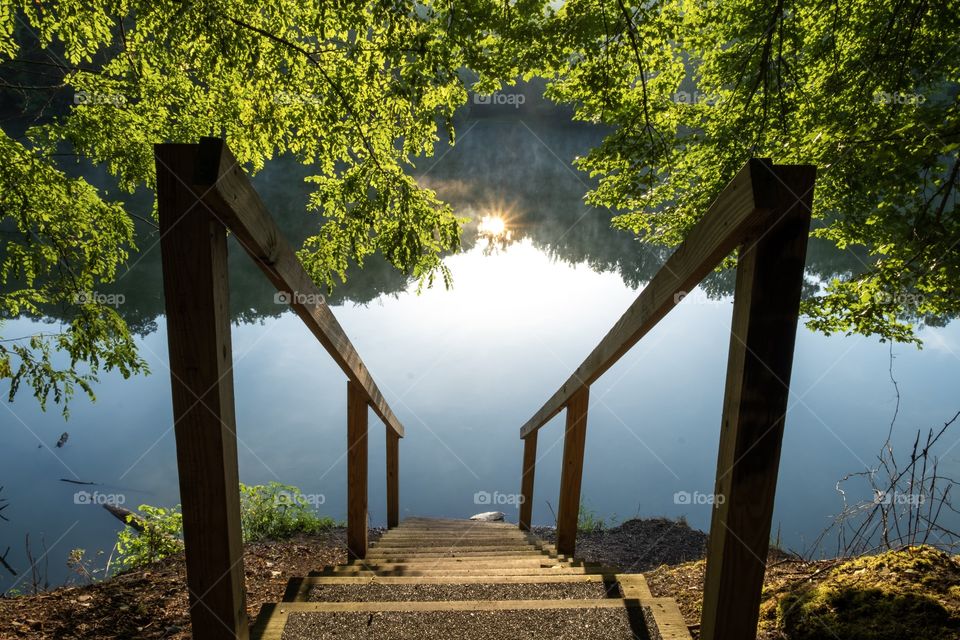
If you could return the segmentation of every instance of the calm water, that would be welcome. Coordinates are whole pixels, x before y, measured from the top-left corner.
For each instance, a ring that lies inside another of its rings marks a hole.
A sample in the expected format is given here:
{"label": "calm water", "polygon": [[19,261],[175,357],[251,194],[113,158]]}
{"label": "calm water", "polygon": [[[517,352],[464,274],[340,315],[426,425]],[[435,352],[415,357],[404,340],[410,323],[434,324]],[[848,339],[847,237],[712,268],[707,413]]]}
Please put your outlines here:
{"label": "calm water", "polygon": [[[463,120],[456,149],[443,146],[417,170],[419,179],[476,221],[467,229],[465,251],[446,260],[456,279],[453,290],[435,288],[417,296],[415,285],[376,261],[333,294],[329,301],[408,432],[400,447],[402,514],[465,517],[492,507],[475,502],[475,492],[518,492],[522,445],[517,431],[609,329],[666,255],[609,228],[609,214],[582,205],[586,177],[572,170],[569,162],[599,140],[602,133],[518,112]],[[24,571],[26,534],[36,556],[47,546],[50,581],[57,584],[67,577],[64,561],[71,548],[110,549],[119,523],[96,505],[75,503],[77,489],[121,495],[128,506],[177,504],[178,494],[159,258],[155,235],[144,225],[139,242],[142,250],[113,289],[127,297],[122,309],[154,374],[129,380],[106,374],[97,387],[98,402],[76,398],[67,424],[55,408],[43,414],[27,392],[0,411],[4,428],[0,477],[10,522],[0,522],[0,550],[12,547],[8,561]],[[731,307],[729,276],[712,278],[706,287],[719,297],[693,294],[599,381],[591,394],[583,495],[586,506],[604,517],[685,516],[694,527],[709,527],[709,505],[676,504],[675,492],[712,492]],[[241,480],[249,484],[281,481],[324,496],[323,514],[345,518],[345,378],[299,320],[274,302],[272,288],[234,244],[231,265],[236,396]],[[824,337],[800,328],[774,521],[784,545],[803,551],[842,506],[834,485],[840,477],[873,464],[896,406],[887,345],[862,337]],[[916,430],[939,425],[958,409],[960,330],[956,324],[924,331],[925,350],[896,346],[894,372],[903,393],[895,439],[911,443]],[[295,162],[277,161],[256,178],[256,185],[288,235],[297,242],[316,228],[317,219],[302,212],[309,191]],[[541,431],[534,512],[535,522],[550,525],[558,491],[563,424],[558,416]],[[372,523],[385,522],[383,439],[380,423],[372,416],[370,499]],[[856,255],[835,253],[815,243],[808,262],[810,279],[863,268]],[[510,241],[492,243],[477,235],[475,222],[486,216],[504,218]],[[941,473],[960,477],[960,450],[953,438],[942,447]],[[51,328],[32,319],[6,322],[3,335],[13,337]],[[143,215],[150,214],[150,197],[144,194],[134,203]],[[61,478],[99,483],[95,488],[65,484]],[[63,430],[71,433],[65,448],[53,448]],[[14,581],[3,574],[0,589],[9,589]],[[516,507],[498,505],[512,520]]]}

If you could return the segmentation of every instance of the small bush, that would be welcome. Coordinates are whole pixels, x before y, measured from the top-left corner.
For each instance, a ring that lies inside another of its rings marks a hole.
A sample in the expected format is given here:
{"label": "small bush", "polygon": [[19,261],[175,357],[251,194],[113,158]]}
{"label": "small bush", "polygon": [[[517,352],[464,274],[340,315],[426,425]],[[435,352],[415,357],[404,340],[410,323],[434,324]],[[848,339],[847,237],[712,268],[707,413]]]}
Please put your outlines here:
{"label": "small bush", "polygon": [[[265,485],[240,485],[241,521],[244,542],[288,538],[297,534],[315,534],[339,525],[333,519],[316,515],[306,497],[297,487],[276,482]],[[154,562],[182,550],[182,516],[179,505],[168,509],[141,504],[138,515],[128,517],[128,524],[135,517],[144,526],[142,533],[129,525],[118,532],[116,547],[117,555],[116,565],[123,569],[131,569]]]}
{"label": "small bush", "polygon": [[[138,516],[128,516],[128,526],[118,532],[116,547],[117,553],[117,564],[124,569],[130,569],[154,562],[181,550],[183,546],[182,537],[182,516],[179,505],[170,509],[140,504]],[[129,525],[135,517],[143,524],[143,532],[138,531]]]}
{"label": "small bush", "polygon": [[307,499],[297,487],[273,482],[266,485],[247,486],[241,484],[241,517],[244,540],[251,541],[288,538],[299,533],[314,534],[333,528],[337,523],[331,518],[317,516],[311,508]]}

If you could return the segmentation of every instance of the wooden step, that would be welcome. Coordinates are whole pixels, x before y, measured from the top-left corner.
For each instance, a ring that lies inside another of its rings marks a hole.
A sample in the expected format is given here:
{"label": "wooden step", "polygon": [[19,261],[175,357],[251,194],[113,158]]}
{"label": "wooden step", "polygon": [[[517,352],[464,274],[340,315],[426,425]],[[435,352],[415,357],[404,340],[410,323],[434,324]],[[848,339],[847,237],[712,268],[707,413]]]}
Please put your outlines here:
{"label": "wooden step", "polygon": [[479,575],[500,576],[523,575],[552,575],[575,574],[604,574],[613,575],[617,572],[611,568],[600,568],[568,567],[559,565],[554,567],[520,568],[488,568],[472,569],[459,567],[439,569],[412,569],[404,568],[392,570],[367,570],[356,567],[338,567],[318,572],[312,572],[311,575],[336,575],[379,576],[464,576]]}
{"label": "wooden step", "polygon": [[463,583],[428,584],[423,583],[405,584],[387,584],[358,580],[351,584],[316,584],[303,591],[300,600],[314,602],[418,602],[474,600],[535,600],[574,599],[588,600],[613,597],[620,598],[619,585],[613,581],[581,582],[577,583],[561,582],[492,582],[467,584]]}
{"label": "wooden step", "polygon": [[[567,599],[506,601],[487,600],[473,601],[397,602],[349,602],[329,603],[299,602],[264,605],[251,632],[251,640],[317,640],[323,638],[449,638],[466,637],[489,638],[528,638],[532,640],[614,640],[648,637],[645,613],[669,604],[657,598],[644,602],[634,599],[607,598],[590,600]],[[468,627],[475,627],[478,631],[469,632]]]}
{"label": "wooden step", "polygon": [[526,559],[483,559],[479,560],[459,558],[434,558],[400,561],[388,561],[377,559],[356,560],[341,566],[354,567],[370,570],[383,570],[407,568],[415,569],[444,568],[462,567],[475,569],[492,568],[509,568],[524,567],[537,568],[557,565],[574,566],[570,563],[561,563],[545,557],[541,559],[534,558]]}
{"label": "wooden step", "polygon": [[494,576],[488,575],[466,576],[377,576],[367,577],[343,575],[312,576],[291,578],[288,582],[283,601],[296,601],[304,599],[303,593],[313,585],[324,584],[349,584],[372,585],[377,584],[400,585],[423,584],[503,584],[522,583],[535,584],[548,582],[552,583],[615,582],[613,574],[582,574],[542,575],[522,576]]}
{"label": "wooden step", "polygon": [[452,549],[426,551],[402,549],[371,549],[365,557],[370,558],[397,556],[426,558],[435,557],[490,557],[505,556],[528,555],[532,557],[544,557],[544,553],[535,549],[519,550],[474,550]]}

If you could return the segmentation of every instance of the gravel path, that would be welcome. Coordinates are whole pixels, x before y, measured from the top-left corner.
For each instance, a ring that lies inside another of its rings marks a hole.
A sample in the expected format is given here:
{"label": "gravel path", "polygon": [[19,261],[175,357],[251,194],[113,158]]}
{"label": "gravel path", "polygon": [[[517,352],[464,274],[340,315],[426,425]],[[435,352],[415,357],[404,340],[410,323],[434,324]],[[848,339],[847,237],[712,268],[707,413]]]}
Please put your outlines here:
{"label": "gravel path", "polygon": [[296,613],[289,616],[281,640],[323,640],[335,638],[342,640],[417,640],[449,638],[472,640],[499,638],[506,640],[604,640],[648,638],[642,622],[642,614],[639,610],[583,608],[573,609],[479,611],[338,613]]}
{"label": "gravel path", "polygon": [[[568,599],[597,599],[609,597],[603,582],[581,583],[513,583],[491,584],[474,583],[462,584],[360,584],[356,585],[344,584],[316,585],[309,592],[308,601],[323,602],[432,601]],[[619,597],[619,590],[615,584],[611,586],[613,597]]]}

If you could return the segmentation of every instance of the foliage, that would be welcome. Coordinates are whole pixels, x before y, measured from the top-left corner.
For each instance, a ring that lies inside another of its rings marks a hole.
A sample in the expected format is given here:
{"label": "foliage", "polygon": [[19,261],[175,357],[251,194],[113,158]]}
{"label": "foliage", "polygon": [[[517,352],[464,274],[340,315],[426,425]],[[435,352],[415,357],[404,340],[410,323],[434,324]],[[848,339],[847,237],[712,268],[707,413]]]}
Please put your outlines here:
{"label": "foliage", "polygon": [[934,548],[920,546],[868,556],[845,562],[831,569],[823,579],[793,584],[764,603],[761,610],[761,630],[775,628],[779,635],[796,640],[812,640],[828,636],[853,640],[896,640],[907,637],[922,640],[936,640],[956,636],[960,629],[960,560]]}
{"label": "foliage", "polygon": [[264,485],[247,486],[241,484],[241,517],[244,541],[251,541],[288,538],[298,533],[315,534],[333,528],[337,524],[331,517],[318,517],[310,507],[311,500],[296,487],[275,482]]}
{"label": "foliage", "polygon": [[[438,274],[450,283],[440,255],[459,247],[461,220],[429,190],[421,188],[405,171],[419,157],[431,154],[441,126],[448,127],[455,109],[467,95],[457,71],[464,64],[464,50],[444,33],[454,6],[442,2],[433,8],[397,0],[340,3],[335,9],[324,2],[223,0],[211,3],[144,2],[11,2],[0,7],[0,68],[22,83],[0,78],[0,89],[46,100],[22,102],[39,106],[19,119],[31,124],[20,137],[0,134],[0,226],[17,226],[3,247],[3,278],[20,277],[19,288],[0,298],[2,316],[42,315],[41,304],[73,305],[77,296],[110,282],[133,245],[132,227],[117,194],[99,192],[83,181],[66,177],[55,160],[73,155],[108,169],[123,193],[155,184],[154,142],[193,142],[210,133],[224,136],[240,162],[253,173],[278,154],[291,153],[313,170],[310,208],[320,215],[317,234],[306,241],[299,256],[315,280],[332,288],[349,265],[379,251],[396,268],[430,285]],[[11,397],[23,381],[31,384],[39,400],[67,401],[77,386],[89,394],[98,365],[128,374],[146,371],[120,318],[108,306],[79,304],[75,321],[63,332],[7,339],[15,345],[0,351],[0,379],[11,379]],[[55,364],[50,352],[60,350],[70,355],[67,367]],[[58,104],[66,114],[50,117],[49,104]]]}
{"label": "foliage", "polygon": [[[317,534],[336,526],[337,522],[330,518],[317,516],[310,506],[311,500],[296,487],[275,482],[264,485],[240,485],[241,520],[244,543],[267,539],[283,539],[299,534]],[[123,570],[145,565],[182,550],[182,514],[179,505],[170,509],[141,504],[137,514],[128,517],[128,523],[137,520],[142,532],[129,525],[117,533],[117,564]],[[82,549],[76,563],[78,572],[89,567],[83,564]]]}
{"label": "foliage", "polygon": [[122,569],[129,569],[152,563],[172,554],[179,552],[182,548],[182,516],[179,506],[169,509],[147,505],[142,505],[138,508],[139,514],[128,516],[128,523],[133,522],[135,518],[142,523],[142,531],[138,531],[129,525],[118,532],[116,545],[117,557],[117,565]]}
{"label": "foliage", "polygon": [[616,526],[616,515],[612,515],[609,522],[594,511],[586,507],[585,504],[581,503],[578,512],[578,523],[577,525],[578,531],[586,533],[597,532]]}
{"label": "foliage", "polygon": [[76,548],[71,550],[68,556],[67,563],[68,568],[76,574],[84,581],[88,583],[92,583],[100,581],[110,576],[110,572],[112,561],[112,555],[103,560],[104,553],[101,549],[95,554],[95,558],[89,558],[85,549],[80,548]]}
{"label": "foliage", "polygon": [[619,209],[615,224],[649,241],[677,244],[705,211],[711,199],[749,156],[771,157],[777,163],[809,163],[819,167],[815,201],[816,234],[843,249],[862,247],[870,254],[860,270],[827,278],[820,295],[804,303],[810,328],[827,333],[854,332],[902,341],[917,341],[914,322],[940,323],[960,312],[960,251],[960,222],[956,207],[960,178],[959,57],[951,54],[960,24],[960,7],[955,3],[939,4],[859,1],[836,6],[807,1],[765,3],[754,0],[690,2],[686,0],[635,4],[574,0],[564,3],[556,18],[566,35],[543,71],[556,77],[547,93],[556,100],[575,104],[578,119],[615,125],[612,133],[578,163],[601,182],[587,197],[592,204]]}

